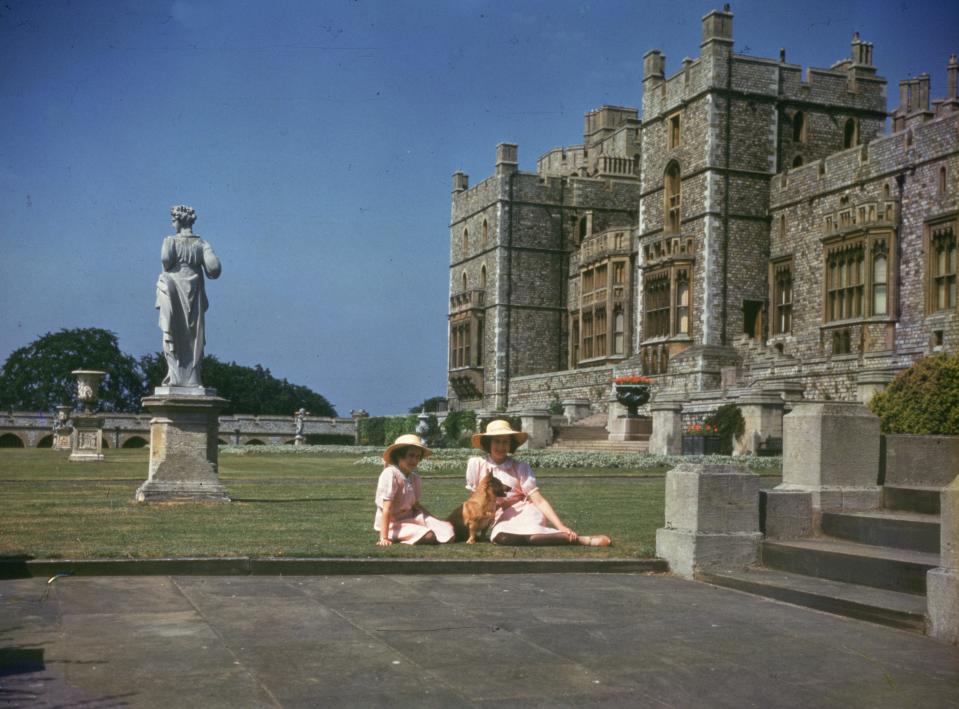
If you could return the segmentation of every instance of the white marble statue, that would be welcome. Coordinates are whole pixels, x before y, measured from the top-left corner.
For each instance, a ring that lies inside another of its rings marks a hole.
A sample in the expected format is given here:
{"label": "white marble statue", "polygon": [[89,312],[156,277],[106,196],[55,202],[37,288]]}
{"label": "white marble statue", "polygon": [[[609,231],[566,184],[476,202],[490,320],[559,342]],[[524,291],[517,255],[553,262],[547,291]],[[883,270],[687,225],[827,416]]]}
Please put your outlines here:
{"label": "white marble statue", "polygon": [[163,381],[163,386],[201,387],[201,368],[205,342],[204,314],[208,307],[204,281],[204,272],[212,279],[218,278],[221,272],[221,264],[210,245],[191,231],[196,218],[196,212],[188,206],[178,205],[171,209],[172,222],[177,233],[164,239],[161,251],[163,270],[156,285],[156,307],[159,311],[159,325],[163,335],[163,350],[168,366],[168,372]]}

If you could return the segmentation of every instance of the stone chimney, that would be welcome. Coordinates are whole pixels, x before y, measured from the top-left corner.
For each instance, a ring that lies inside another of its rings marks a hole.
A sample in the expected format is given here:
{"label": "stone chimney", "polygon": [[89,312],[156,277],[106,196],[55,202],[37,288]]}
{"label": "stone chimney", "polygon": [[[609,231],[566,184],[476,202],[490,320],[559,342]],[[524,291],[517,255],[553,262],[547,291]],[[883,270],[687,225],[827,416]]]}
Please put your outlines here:
{"label": "stone chimney", "polygon": [[517,172],[518,168],[518,145],[509,143],[501,143],[497,145],[496,156],[496,175],[501,176]]}
{"label": "stone chimney", "polygon": [[722,11],[713,10],[702,18],[702,38],[701,47],[705,47],[715,41],[732,47],[733,41],[733,18],[729,4],[725,4]]}
{"label": "stone chimney", "polygon": [[456,171],[452,177],[452,189],[454,193],[462,192],[468,189],[469,185],[469,178],[467,174],[461,171]]}

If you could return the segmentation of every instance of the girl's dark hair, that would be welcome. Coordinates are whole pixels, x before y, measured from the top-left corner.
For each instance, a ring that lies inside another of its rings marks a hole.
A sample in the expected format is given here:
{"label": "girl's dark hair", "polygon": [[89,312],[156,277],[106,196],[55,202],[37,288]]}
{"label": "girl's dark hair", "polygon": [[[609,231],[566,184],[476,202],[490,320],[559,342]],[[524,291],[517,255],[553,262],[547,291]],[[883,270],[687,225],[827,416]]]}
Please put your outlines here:
{"label": "girl's dark hair", "polygon": [[[493,437],[487,437],[485,436],[480,438],[481,447],[488,455],[490,452],[490,445]],[[510,436],[510,453],[514,453],[518,449],[519,445],[518,439],[514,436]]]}
{"label": "girl's dark hair", "polygon": [[408,451],[412,448],[417,448],[414,446],[402,446],[391,451],[390,456],[390,460],[392,464],[397,465],[399,459],[405,457]]}

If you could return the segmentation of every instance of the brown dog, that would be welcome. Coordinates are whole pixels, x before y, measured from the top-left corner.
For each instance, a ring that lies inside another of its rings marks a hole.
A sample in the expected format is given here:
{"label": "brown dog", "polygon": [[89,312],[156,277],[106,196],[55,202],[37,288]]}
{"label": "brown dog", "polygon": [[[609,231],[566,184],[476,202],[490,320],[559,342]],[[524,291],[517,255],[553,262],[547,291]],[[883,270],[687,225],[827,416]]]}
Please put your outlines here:
{"label": "brown dog", "polygon": [[492,525],[496,509],[495,497],[505,497],[508,491],[501,481],[491,475],[485,475],[479,482],[476,488],[465,502],[452,512],[447,519],[453,525],[456,541],[465,541],[469,544],[475,543],[477,534],[486,530]]}

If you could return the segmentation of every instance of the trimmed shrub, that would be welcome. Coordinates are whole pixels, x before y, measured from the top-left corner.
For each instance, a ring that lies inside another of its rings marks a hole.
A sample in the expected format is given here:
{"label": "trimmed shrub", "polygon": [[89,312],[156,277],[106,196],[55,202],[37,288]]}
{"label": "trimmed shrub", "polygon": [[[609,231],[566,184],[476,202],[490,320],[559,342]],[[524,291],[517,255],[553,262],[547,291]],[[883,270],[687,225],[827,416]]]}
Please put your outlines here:
{"label": "trimmed shrub", "polygon": [[883,392],[879,393],[870,400],[869,407],[880,419],[882,433],[924,435],[959,435],[959,354],[947,355],[941,354],[922,358],[911,367],[899,373]]}
{"label": "trimmed shrub", "polygon": [[383,445],[391,445],[399,436],[406,434],[414,434],[418,421],[418,416],[412,415],[384,417],[384,436]]}
{"label": "trimmed shrub", "polygon": [[706,418],[705,423],[714,426],[718,432],[720,439],[720,455],[731,455],[734,437],[743,435],[745,428],[745,422],[737,404],[731,403],[722,406],[713,414]]}
{"label": "trimmed shrub", "polygon": [[384,427],[385,421],[383,417],[366,417],[357,420],[357,441],[359,445],[372,446],[382,446],[384,441]]}
{"label": "trimmed shrub", "polygon": [[469,435],[476,429],[476,419],[475,412],[471,410],[450,411],[441,426],[444,437],[444,447],[469,447]]}

